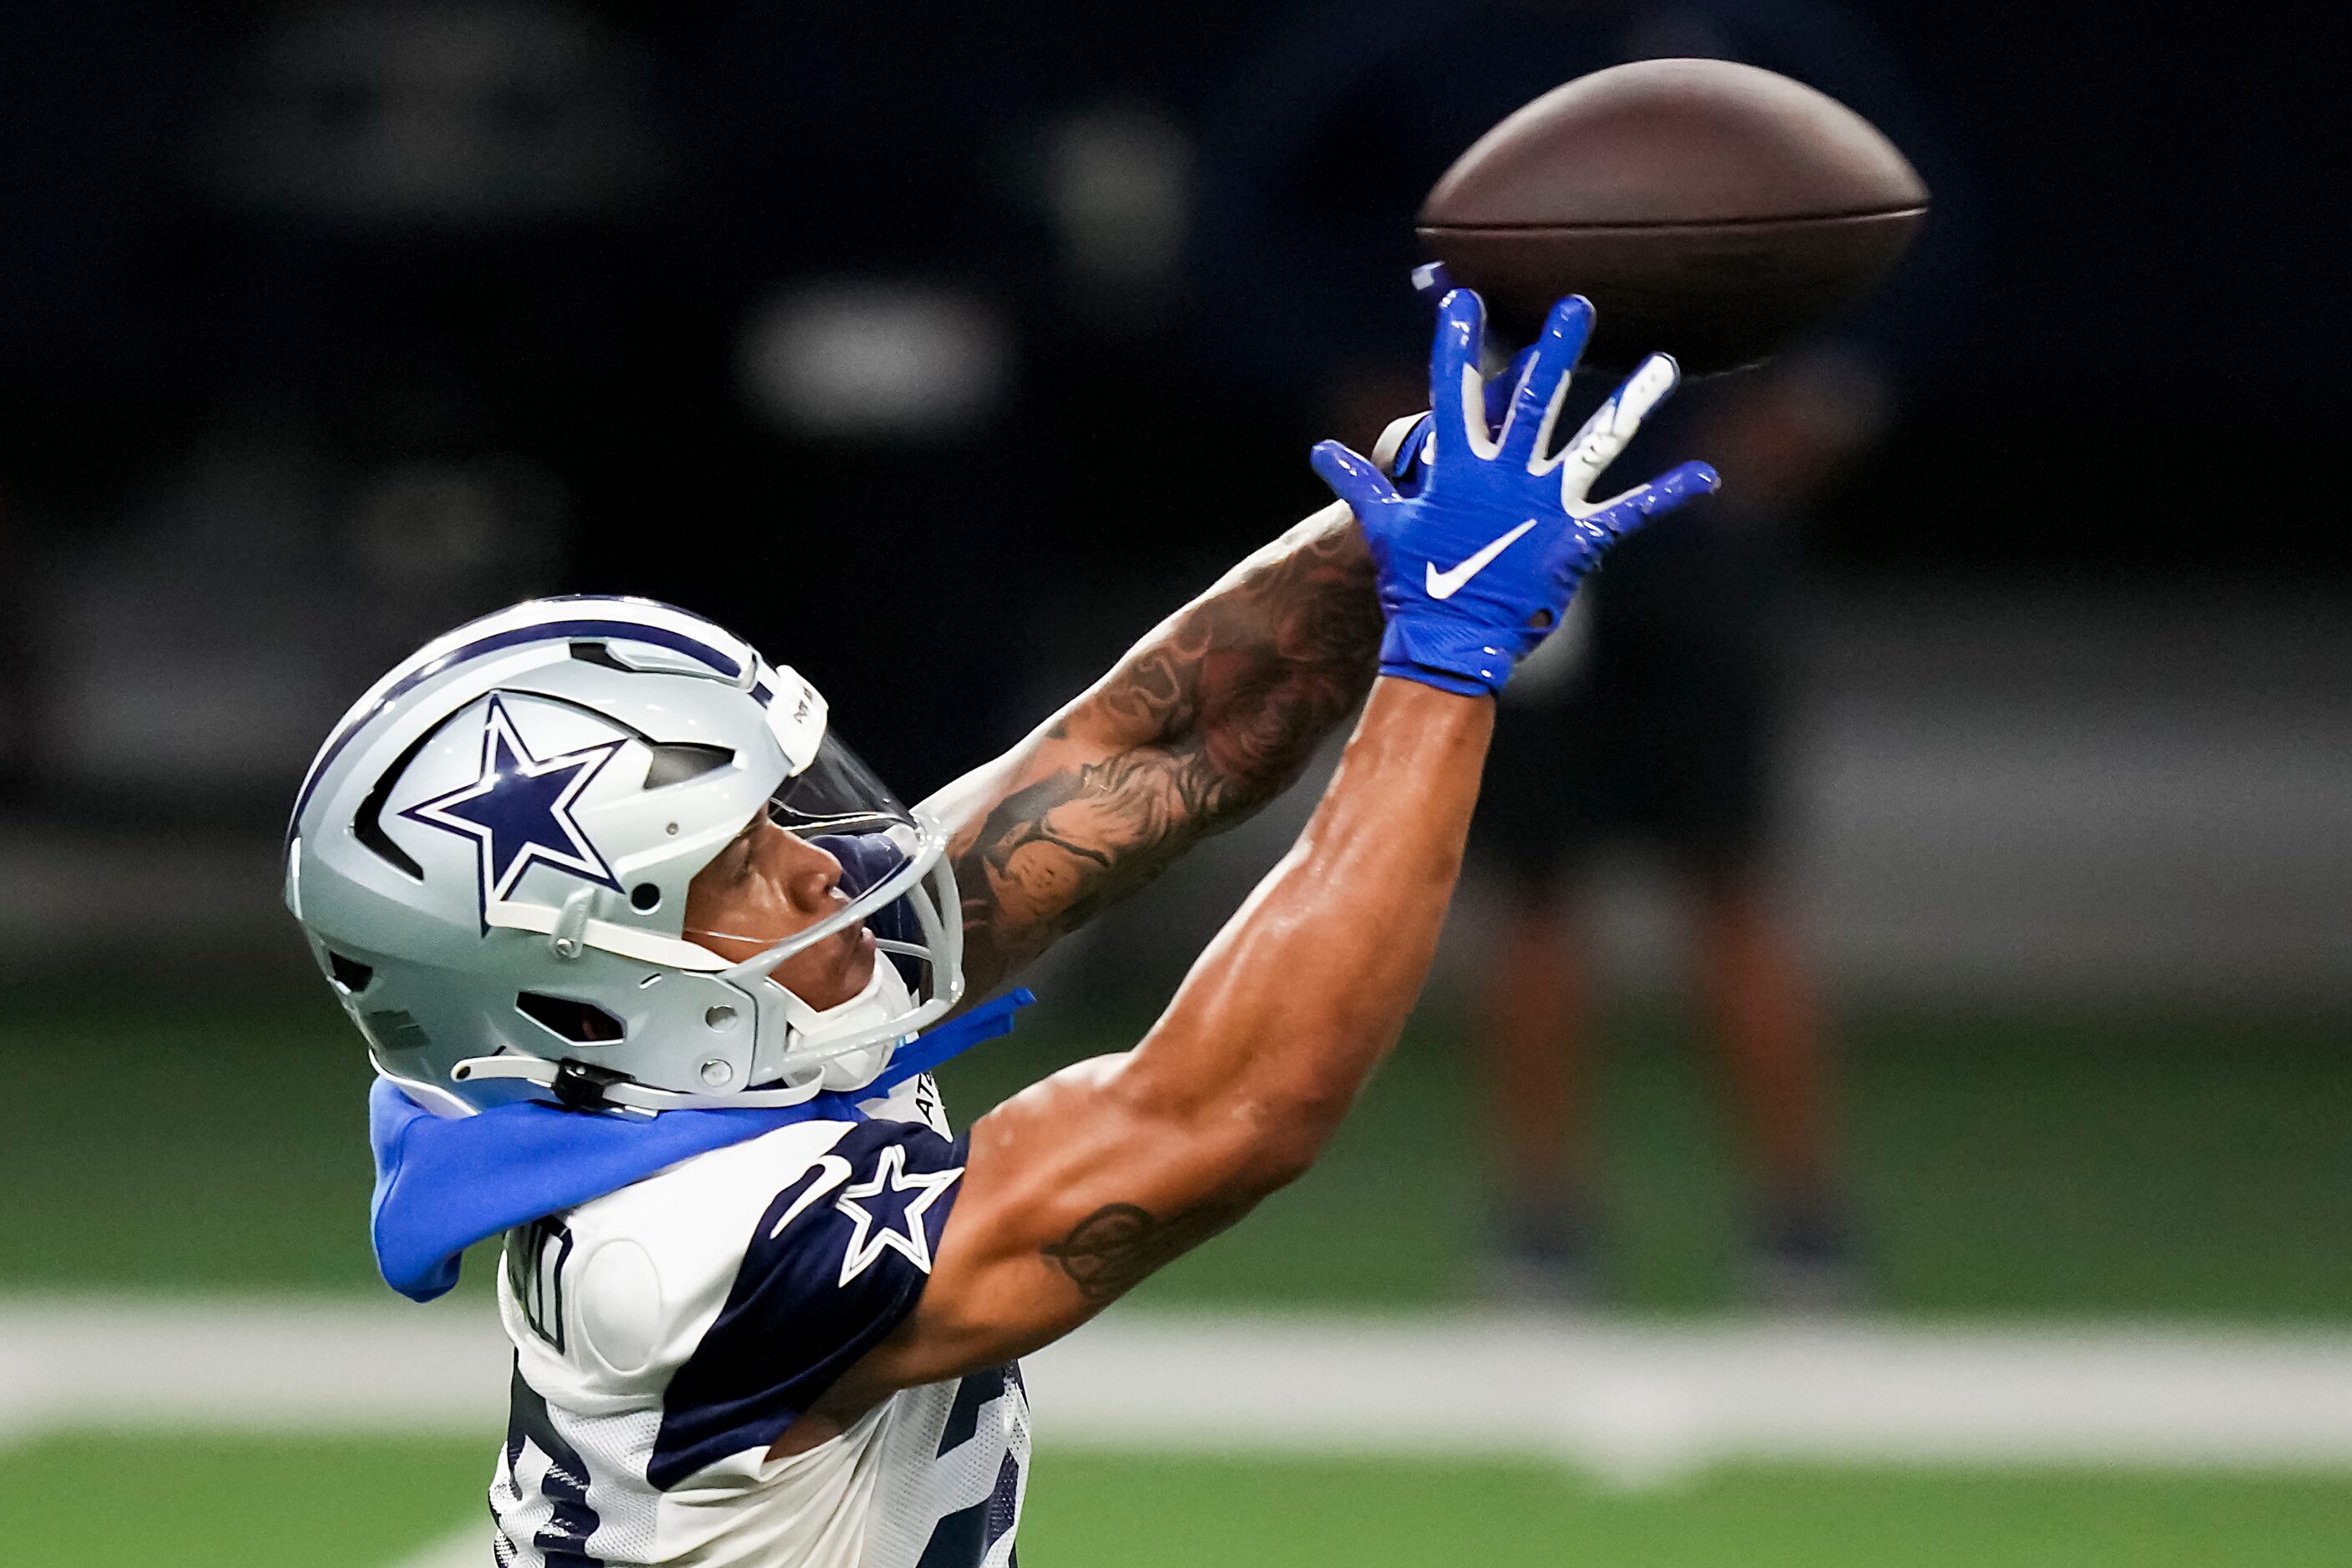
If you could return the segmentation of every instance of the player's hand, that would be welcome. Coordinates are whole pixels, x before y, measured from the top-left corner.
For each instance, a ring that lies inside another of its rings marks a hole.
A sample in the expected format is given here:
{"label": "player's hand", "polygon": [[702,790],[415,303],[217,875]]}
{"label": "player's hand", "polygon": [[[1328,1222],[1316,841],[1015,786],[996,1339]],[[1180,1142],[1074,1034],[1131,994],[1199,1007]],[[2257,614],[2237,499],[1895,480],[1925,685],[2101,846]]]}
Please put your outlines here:
{"label": "player's hand", "polygon": [[1557,624],[1580,580],[1615,540],[1719,482],[1705,463],[1686,463],[1652,482],[1598,503],[1585,500],[1593,482],[1679,379],[1670,356],[1651,355],[1558,455],[1547,455],[1575,363],[1591,333],[1593,308],[1580,295],[1560,300],[1520,366],[1499,431],[1490,426],[1480,364],[1484,308],[1475,292],[1456,289],[1443,299],[1432,356],[1432,421],[1425,445],[1426,478],[1415,494],[1404,497],[1374,464],[1336,441],[1318,443],[1311,457],[1318,474],[1355,512],[1375,563],[1387,626],[1381,651],[1381,671],[1467,695],[1500,690],[1515,665]]}

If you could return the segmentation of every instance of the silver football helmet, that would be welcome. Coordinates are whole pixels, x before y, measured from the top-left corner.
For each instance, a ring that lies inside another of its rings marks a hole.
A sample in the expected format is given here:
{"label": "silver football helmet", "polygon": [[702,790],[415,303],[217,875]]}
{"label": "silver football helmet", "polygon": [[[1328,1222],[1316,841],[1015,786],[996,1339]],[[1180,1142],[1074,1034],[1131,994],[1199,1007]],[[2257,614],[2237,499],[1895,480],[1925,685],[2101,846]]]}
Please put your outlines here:
{"label": "silver football helmet", "polygon": [[[583,596],[527,602],[457,628],[391,670],[334,728],[305,778],[289,829],[285,894],[337,996],[363,1035],[377,1069],[437,1114],[456,1116],[525,1098],[642,1114],[677,1108],[786,1105],[873,1081],[898,1044],[952,1008],[962,993],[961,911],[940,825],[902,806],[829,731],[826,703],[807,681],[703,618],[649,600]],[[841,851],[850,901],[818,923],[741,962],[729,962],[682,927],[689,880],[761,811]],[[771,978],[788,957],[871,920],[881,952],[863,994],[820,1011]]]}

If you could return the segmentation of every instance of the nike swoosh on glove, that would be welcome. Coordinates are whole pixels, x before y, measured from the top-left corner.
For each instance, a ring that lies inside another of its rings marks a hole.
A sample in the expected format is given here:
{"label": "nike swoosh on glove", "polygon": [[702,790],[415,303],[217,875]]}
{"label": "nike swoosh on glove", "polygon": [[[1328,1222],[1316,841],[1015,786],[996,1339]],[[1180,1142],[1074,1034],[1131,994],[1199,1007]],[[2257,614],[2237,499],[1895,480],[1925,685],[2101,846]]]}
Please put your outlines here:
{"label": "nike swoosh on glove", "polygon": [[1353,510],[1373,558],[1386,624],[1380,670],[1465,695],[1499,691],[1514,668],[1560,619],[1578,584],[1615,540],[1719,483],[1713,468],[1696,461],[1600,503],[1585,500],[1593,482],[1679,380],[1675,361],[1663,354],[1647,358],[1557,455],[1548,455],[1574,365],[1591,331],[1592,306],[1580,295],[1559,301],[1521,366],[1499,433],[1489,429],[1479,355],[1484,335],[1484,305],[1473,291],[1456,289],[1441,300],[1431,363],[1432,416],[1426,478],[1414,495],[1402,496],[1376,465],[1338,442],[1320,442],[1311,455],[1316,472]]}

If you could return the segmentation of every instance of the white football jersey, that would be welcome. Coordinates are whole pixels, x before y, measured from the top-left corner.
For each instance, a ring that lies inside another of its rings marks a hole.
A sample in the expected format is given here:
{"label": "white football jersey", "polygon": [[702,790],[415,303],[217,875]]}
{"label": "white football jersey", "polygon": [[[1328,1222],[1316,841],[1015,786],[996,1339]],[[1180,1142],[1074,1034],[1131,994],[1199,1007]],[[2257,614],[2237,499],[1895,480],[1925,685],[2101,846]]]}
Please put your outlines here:
{"label": "white football jersey", "polygon": [[950,1138],[927,1076],[867,1106],[871,1121],[810,1121],[695,1157],[585,1205],[509,1233],[499,1293],[501,1319],[517,1352],[509,1431],[489,1493],[499,1568],[594,1568],[685,1563],[721,1568],[1011,1568],[1029,1457],[1029,1415],[1017,1363],[896,1394],[832,1441],[781,1460],[767,1452],[803,1407],[902,1321],[918,1302],[958,1190],[966,1145]]}

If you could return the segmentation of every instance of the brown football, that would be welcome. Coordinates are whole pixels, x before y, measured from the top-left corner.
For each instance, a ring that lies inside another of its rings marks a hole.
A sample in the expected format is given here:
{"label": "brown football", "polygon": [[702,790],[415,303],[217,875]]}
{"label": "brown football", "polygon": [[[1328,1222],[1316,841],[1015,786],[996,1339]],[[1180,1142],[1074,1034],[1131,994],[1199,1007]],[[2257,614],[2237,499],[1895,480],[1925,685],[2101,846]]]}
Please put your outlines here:
{"label": "brown football", "polygon": [[1864,290],[1901,256],[1928,208],[1928,191],[1895,146],[1861,116],[1811,88],[1757,68],[1710,59],[1663,59],[1617,66],[1569,82],[1512,113],[1466,151],[1432,189],[1416,223],[1421,238],[1457,281],[1481,292],[1502,335],[1525,342],[1557,297],[1580,291],[1597,306],[1592,361],[1622,367],[1653,349],[1674,353],[1692,374],[1751,364]]}

